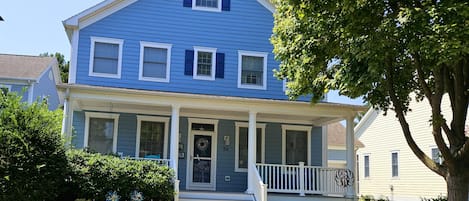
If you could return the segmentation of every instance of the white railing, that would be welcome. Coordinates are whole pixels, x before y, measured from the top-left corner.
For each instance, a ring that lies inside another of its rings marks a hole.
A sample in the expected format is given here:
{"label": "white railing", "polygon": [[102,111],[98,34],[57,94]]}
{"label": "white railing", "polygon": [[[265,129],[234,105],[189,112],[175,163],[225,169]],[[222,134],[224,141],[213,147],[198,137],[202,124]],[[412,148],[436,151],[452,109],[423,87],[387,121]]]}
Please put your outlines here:
{"label": "white railing", "polygon": [[299,193],[302,197],[306,194],[324,194],[345,195],[348,187],[340,184],[343,178],[342,177],[344,171],[347,172],[347,169],[317,167],[313,166],[304,166],[303,161],[298,165],[289,165],[267,164],[257,164],[257,169],[262,180],[268,187],[267,192],[290,193]]}
{"label": "white railing", "polygon": [[254,171],[253,177],[251,178],[249,178],[249,182],[251,182],[252,183],[254,188],[253,191],[254,196],[256,201],[267,201],[267,186],[262,180],[257,169],[253,163],[250,169],[249,167],[249,171]]}
{"label": "white railing", "polygon": [[159,165],[165,166],[169,166],[170,160],[171,159],[164,159],[148,158],[137,158],[131,157],[131,159],[136,160],[145,160],[152,161],[158,164]]}

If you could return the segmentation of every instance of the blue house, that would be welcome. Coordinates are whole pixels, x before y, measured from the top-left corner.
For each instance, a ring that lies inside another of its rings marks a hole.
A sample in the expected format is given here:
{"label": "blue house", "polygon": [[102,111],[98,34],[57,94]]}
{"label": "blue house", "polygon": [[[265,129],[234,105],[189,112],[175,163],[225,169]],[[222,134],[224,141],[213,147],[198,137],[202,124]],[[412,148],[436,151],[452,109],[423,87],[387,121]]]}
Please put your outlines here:
{"label": "blue house", "polygon": [[1,93],[16,93],[22,97],[22,101],[30,103],[37,101],[47,101],[49,109],[53,110],[57,109],[60,104],[60,100],[56,85],[61,82],[56,58],[52,57],[30,56],[20,55],[0,54],[0,85]]}
{"label": "blue house", "polygon": [[[312,105],[305,99],[301,101],[288,101],[283,81],[275,78],[272,73],[279,65],[272,53],[273,48],[269,41],[272,31],[274,6],[267,0],[107,0],[64,21],[64,25],[72,47],[69,84],[59,85],[66,95],[64,106],[64,130],[67,135],[73,135],[72,144],[78,148],[88,147],[102,153],[114,152],[125,157],[153,160],[170,166],[175,172],[176,199],[241,200],[273,201],[277,200],[311,198],[327,201],[332,196],[355,199],[353,132],[353,117],[362,107],[324,102]],[[327,123],[347,120],[347,169],[327,168]]]}

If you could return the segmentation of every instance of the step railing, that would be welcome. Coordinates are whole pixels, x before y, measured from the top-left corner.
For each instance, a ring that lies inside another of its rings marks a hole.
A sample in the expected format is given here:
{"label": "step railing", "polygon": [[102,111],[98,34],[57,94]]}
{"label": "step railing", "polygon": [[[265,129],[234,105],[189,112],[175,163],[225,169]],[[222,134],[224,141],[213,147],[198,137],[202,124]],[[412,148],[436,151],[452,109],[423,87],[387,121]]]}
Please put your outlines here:
{"label": "step railing", "polygon": [[253,185],[254,189],[253,190],[253,194],[255,198],[256,201],[267,201],[267,186],[262,180],[262,179],[259,174],[258,170],[253,163],[250,169],[247,171],[254,171],[253,177],[249,178],[249,182],[250,182],[255,185]]}
{"label": "step railing", "polygon": [[298,165],[261,164],[257,164],[257,169],[261,178],[262,178],[263,183],[267,184],[267,192],[288,193],[299,193],[302,197],[306,194],[322,194],[345,195],[353,180],[353,176],[349,170],[337,168],[328,168],[312,166],[305,166],[303,162]]}

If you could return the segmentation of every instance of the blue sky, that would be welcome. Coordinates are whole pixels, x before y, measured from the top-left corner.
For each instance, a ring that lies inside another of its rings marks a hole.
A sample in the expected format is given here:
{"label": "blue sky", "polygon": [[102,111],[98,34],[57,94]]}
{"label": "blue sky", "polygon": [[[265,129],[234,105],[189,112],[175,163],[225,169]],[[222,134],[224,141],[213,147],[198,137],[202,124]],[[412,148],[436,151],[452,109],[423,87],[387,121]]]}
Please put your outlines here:
{"label": "blue sky", "polygon": [[[98,4],[102,0],[8,0],[3,0],[0,9],[0,15],[6,21],[0,21],[0,53],[10,54],[31,55],[38,55],[45,52],[53,53],[58,52],[63,53],[68,61],[70,53],[70,45],[63,27],[62,21],[94,5]],[[362,105],[361,99],[355,100],[351,100],[346,97],[340,96],[335,92],[329,93],[328,100],[331,102],[345,103],[349,104]]]}

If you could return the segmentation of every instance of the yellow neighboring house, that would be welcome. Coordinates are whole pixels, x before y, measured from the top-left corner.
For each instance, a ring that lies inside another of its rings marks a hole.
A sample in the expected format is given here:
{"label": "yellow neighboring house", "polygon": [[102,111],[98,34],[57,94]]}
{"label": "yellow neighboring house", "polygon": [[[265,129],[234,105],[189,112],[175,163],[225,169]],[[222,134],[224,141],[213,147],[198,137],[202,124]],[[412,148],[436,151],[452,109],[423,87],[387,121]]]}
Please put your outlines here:
{"label": "yellow neighboring house", "polygon": [[[355,128],[356,137],[365,145],[357,151],[358,167],[358,177],[359,195],[371,195],[376,198],[385,197],[392,201],[420,201],[422,197],[429,198],[434,198],[440,195],[446,195],[446,185],[445,181],[442,177],[431,171],[418,159],[410,149],[405,139],[400,125],[396,117],[394,111],[388,111],[387,115],[383,117],[383,112],[370,109],[361,121]],[[421,150],[436,161],[441,162],[440,156],[432,135],[430,124],[431,111],[430,106],[426,100],[421,102],[412,102],[410,106],[413,110],[407,114],[407,120],[410,126],[413,137]],[[449,101],[446,97],[442,104],[443,113],[448,122],[451,121],[451,110]]]}

